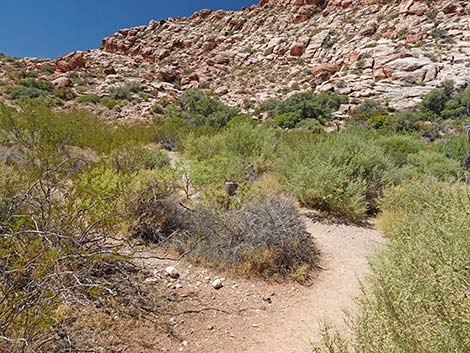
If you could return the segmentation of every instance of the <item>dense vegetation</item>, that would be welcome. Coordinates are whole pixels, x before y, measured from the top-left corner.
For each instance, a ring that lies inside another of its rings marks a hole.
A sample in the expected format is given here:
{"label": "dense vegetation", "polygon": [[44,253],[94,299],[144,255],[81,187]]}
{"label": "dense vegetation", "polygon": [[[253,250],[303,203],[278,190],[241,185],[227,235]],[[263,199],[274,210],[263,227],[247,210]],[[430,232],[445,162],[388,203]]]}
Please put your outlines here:
{"label": "dense vegetation", "polygon": [[[118,310],[158,306],[151,294],[131,279],[139,274],[121,250],[136,238],[152,242],[195,263],[220,268],[238,274],[305,281],[317,264],[317,251],[300,218],[295,202],[349,222],[362,223],[376,214],[391,243],[374,263],[370,287],[361,300],[362,312],[353,320],[357,341],[351,343],[357,352],[456,351],[469,343],[463,331],[469,320],[465,259],[468,246],[469,195],[466,185],[470,172],[470,142],[465,126],[469,120],[468,89],[458,91],[449,84],[428,94],[417,111],[393,112],[375,102],[367,101],[360,105],[346,128],[327,133],[324,127],[332,125],[332,114],[345,98],[331,93],[316,96],[311,93],[296,94],[284,101],[269,101],[256,109],[265,119],[260,123],[221,102],[211,93],[190,89],[173,103],[163,100],[153,107],[154,121],[129,125],[104,122],[84,110],[54,112],[50,99],[61,99],[58,92],[35,78],[23,77],[8,91],[17,108],[0,105],[0,337],[0,351],[64,351],[76,337],[62,334],[72,325],[68,313],[84,306],[112,305]],[[120,104],[141,94],[138,84],[114,89],[105,98],[85,94],[77,98],[78,104]],[[327,347],[332,352],[344,350],[345,341],[331,334]],[[234,194],[223,188],[227,181],[239,186]],[[110,292],[124,299],[120,302],[108,303]],[[433,321],[432,330],[425,323]]]}
{"label": "dense vegetation", "polygon": [[432,353],[445,352],[466,352],[470,343],[470,329],[469,270],[468,265],[470,242],[470,190],[468,186],[444,184],[429,180],[423,182],[412,182],[388,191],[382,201],[383,213],[379,219],[379,223],[386,236],[390,237],[390,243],[380,255],[372,261],[372,274],[369,279],[369,286],[359,300],[360,312],[352,318],[352,328],[355,339],[351,342],[330,331],[325,334],[325,341],[322,347],[315,350],[319,352],[356,352],[360,353],[385,352],[428,352]]}

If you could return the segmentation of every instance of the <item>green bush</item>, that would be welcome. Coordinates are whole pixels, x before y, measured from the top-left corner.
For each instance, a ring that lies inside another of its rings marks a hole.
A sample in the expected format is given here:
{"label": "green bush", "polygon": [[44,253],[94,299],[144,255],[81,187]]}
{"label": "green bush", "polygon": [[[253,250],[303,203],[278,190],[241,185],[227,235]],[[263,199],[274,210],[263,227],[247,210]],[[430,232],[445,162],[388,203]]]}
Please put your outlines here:
{"label": "green bush", "polygon": [[353,116],[356,118],[362,118],[369,119],[378,116],[383,116],[383,114],[387,112],[385,110],[380,103],[374,100],[369,99],[365,99],[361,104],[356,107],[353,112]]}
{"label": "green bush", "polygon": [[383,188],[398,181],[398,169],[393,160],[377,142],[367,137],[364,131],[353,129],[340,134],[327,135],[318,142],[310,143],[292,148],[280,147],[279,175],[282,181],[292,190],[303,205],[327,211],[354,221],[363,221],[369,213],[375,211],[377,197],[381,195]]}
{"label": "green bush", "polygon": [[469,88],[457,93],[450,98],[445,104],[441,112],[441,116],[445,119],[464,119],[470,117],[470,88]]}
{"label": "green bush", "polygon": [[253,126],[252,122],[241,122],[216,135],[195,137],[191,135],[184,142],[185,155],[191,166],[192,181],[197,185],[219,184],[229,179],[240,183],[251,182],[270,169],[272,162],[272,157],[276,147],[276,139],[274,130],[260,126]]}
{"label": "green bush", "polygon": [[267,112],[269,117],[273,118],[276,125],[283,128],[293,128],[303,120],[316,120],[322,124],[332,119],[332,112],[338,109],[340,105],[346,101],[346,97],[333,93],[323,93],[316,95],[311,92],[295,94],[283,101],[269,101],[264,103],[258,108],[258,112]]}
{"label": "green bush", "polygon": [[94,94],[88,94],[84,95],[77,97],[76,101],[78,102],[76,103],[91,103],[95,104],[100,102],[100,99],[98,95]]}
{"label": "green bush", "polygon": [[440,153],[429,151],[425,151],[424,150],[413,154],[409,154],[407,157],[406,164],[400,172],[404,180],[405,179],[432,178],[442,181],[454,182],[460,180],[463,174],[463,171],[459,162],[449,158]]}
{"label": "green bush", "polygon": [[115,107],[120,105],[122,103],[118,100],[116,100],[109,97],[105,97],[101,99],[101,104],[107,108],[110,109],[116,108]]}
{"label": "green bush", "polygon": [[466,352],[470,343],[470,309],[468,293],[468,251],[470,244],[470,192],[468,186],[449,185],[428,181],[421,181],[388,190],[382,202],[383,213],[379,220],[383,230],[390,240],[386,247],[372,263],[372,273],[369,277],[365,292],[359,299],[359,313],[352,318],[353,342],[332,333],[326,335],[324,344],[317,348],[315,352],[400,353],[426,352],[430,353],[453,352]]}
{"label": "green bush", "polygon": [[444,154],[448,157],[453,159],[459,161],[461,165],[465,170],[470,171],[470,133],[466,133],[458,135],[452,136],[444,140],[438,142],[434,147],[434,149]]}
{"label": "green bush", "polygon": [[72,89],[68,88],[56,88],[55,90],[54,88],[53,95],[56,97],[67,101],[72,100],[76,98],[76,94],[74,93]]}
{"label": "green bush", "polygon": [[121,87],[115,87],[110,89],[109,94],[109,98],[113,100],[130,100],[131,98],[133,93],[138,93],[142,91],[142,87],[140,83],[137,82],[133,82],[129,84]]}
{"label": "green bush", "polygon": [[392,134],[384,136],[378,136],[377,141],[385,150],[385,152],[391,156],[395,162],[396,166],[403,166],[407,161],[409,155],[418,153],[426,148],[426,144],[416,136],[410,135],[403,135]]}
{"label": "green bush", "polygon": [[198,126],[203,125],[208,125],[214,127],[223,127],[234,117],[239,115],[239,110],[235,108],[227,106],[216,97],[209,93],[198,89],[191,89],[184,92],[178,99],[174,105],[170,105],[166,107],[166,115],[171,119],[181,119],[187,121],[189,124]]}
{"label": "green bush", "polygon": [[146,169],[146,170],[160,168],[167,164],[167,159],[160,149],[153,146],[146,146],[134,143],[130,143],[120,147],[116,148],[106,157],[109,161],[110,166],[117,172],[124,172],[128,173]]}

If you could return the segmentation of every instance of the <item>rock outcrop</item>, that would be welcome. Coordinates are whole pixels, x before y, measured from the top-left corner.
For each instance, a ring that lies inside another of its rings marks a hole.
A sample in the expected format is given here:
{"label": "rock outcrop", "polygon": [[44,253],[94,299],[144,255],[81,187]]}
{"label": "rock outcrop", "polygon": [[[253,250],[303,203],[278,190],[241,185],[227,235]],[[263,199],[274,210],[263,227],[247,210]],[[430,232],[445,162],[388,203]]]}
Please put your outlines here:
{"label": "rock outcrop", "polygon": [[134,114],[143,114],[151,103],[165,96],[171,96],[191,87],[209,88],[219,93],[226,102],[243,106],[247,102],[258,102],[271,98],[284,98],[287,91],[298,90],[334,91],[349,95],[352,105],[365,98],[385,100],[394,108],[413,107],[421,95],[439,85],[443,80],[452,79],[460,85],[468,84],[470,77],[470,5],[466,0],[439,0],[430,2],[418,0],[328,0],[261,0],[258,4],[235,12],[202,10],[187,18],[152,21],[148,25],[121,30],[103,41],[100,49],[68,54],[52,63],[59,74],[74,71],[88,73],[87,90],[102,96],[110,86],[136,79],[152,97],[152,101],[135,107]]}

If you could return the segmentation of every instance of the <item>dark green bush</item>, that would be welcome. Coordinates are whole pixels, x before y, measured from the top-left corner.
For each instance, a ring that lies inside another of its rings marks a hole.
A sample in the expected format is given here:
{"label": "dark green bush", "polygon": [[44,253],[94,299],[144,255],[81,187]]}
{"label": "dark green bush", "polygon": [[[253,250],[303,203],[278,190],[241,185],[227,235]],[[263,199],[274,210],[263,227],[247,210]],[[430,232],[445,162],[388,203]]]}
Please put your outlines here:
{"label": "dark green bush", "polygon": [[275,124],[283,128],[293,128],[299,123],[304,120],[316,120],[322,124],[332,119],[332,112],[338,109],[340,105],[346,101],[346,97],[333,93],[323,93],[316,95],[310,91],[306,93],[299,93],[294,95],[283,101],[269,101],[261,105],[258,109],[259,112],[267,112],[270,117],[274,119]]}
{"label": "dark green bush", "polygon": [[170,105],[166,107],[166,115],[171,119],[181,119],[187,121],[189,124],[198,126],[203,125],[208,125],[214,127],[223,127],[234,117],[239,115],[239,110],[235,108],[227,106],[216,97],[204,91],[197,89],[191,89],[184,92],[174,105]]}
{"label": "dark green bush", "polygon": [[439,117],[441,113],[444,109],[447,102],[451,99],[454,92],[454,81],[444,81],[441,88],[435,89],[423,96],[419,107],[422,112],[428,116],[428,120],[434,120]]}

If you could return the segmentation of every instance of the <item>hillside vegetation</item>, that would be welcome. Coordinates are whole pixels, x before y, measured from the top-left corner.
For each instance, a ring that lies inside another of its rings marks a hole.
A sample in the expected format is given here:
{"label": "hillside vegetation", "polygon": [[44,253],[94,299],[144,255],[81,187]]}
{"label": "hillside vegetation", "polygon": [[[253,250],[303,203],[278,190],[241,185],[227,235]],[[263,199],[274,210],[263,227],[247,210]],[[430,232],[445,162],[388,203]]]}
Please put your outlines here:
{"label": "hillside vegetation", "polygon": [[429,180],[420,182],[413,182],[388,190],[382,201],[383,212],[379,219],[379,224],[385,235],[390,238],[390,244],[371,263],[372,273],[368,281],[368,287],[359,299],[360,312],[352,318],[351,326],[355,339],[351,342],[329,331],[325,332],[325,342],[321,348],[317,347],[316,352],[440,352],[465,352],[470,344],[470,331],[469,270],[468,266],[470,239],[470,188],[463,185],[451,185]]}
{"label": "hillside vegetation", "polygon": [[[391,111],[370,100],[363,102],[345,128],[326,133],[325,124],[344,97],[334,94],[298,94],[284,101],[273,101],[258,107],[268,115],[259,123],[205,91],[189,90],[173,103],[163,100],[154,109],[154,121],[129,125],[106,122],[84,110],[54,111],[55,100],[45,99],[50,89],[31,82],[11,91],[19,94],[16,107],[0,106],[0,350],[12,352],[59,352],[92,345],[81,324],[90,310],[110,318],[113,312],[151,311],[156,314],[166,309],[158,292],[150,291],[139,279],[143,274],[132,263],[128,245],[138,239],[154,244],[193,263],[217,268],[234,274],[280,280],[309,281],[318,264],[318,250],[298,214],[297,205],[318,209],[326,216],[360,224],[380,213],[379,221],[391,243],[374,263],[369,288],[360,301],[362,310],[353,323],[357,339],[352,345],[360,352],[403,351],[457,352],[468,344],[468,267],[469,199],[467,185],[470,169],[470,149],[465,124],[469,123],[468,90],[455,90],[451,83],[425,97],[418,111]],[[331,351],[346,349],[339,337],[326,344]],[[225,182],[234,182],[238,190],[224,190]],[[443,98],[439,107],[435,107],[436,96]],[[39,97],[29,92],[44,91]]]}

